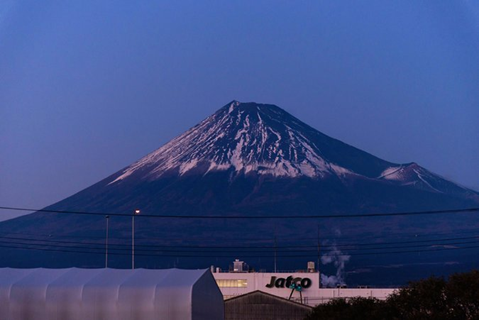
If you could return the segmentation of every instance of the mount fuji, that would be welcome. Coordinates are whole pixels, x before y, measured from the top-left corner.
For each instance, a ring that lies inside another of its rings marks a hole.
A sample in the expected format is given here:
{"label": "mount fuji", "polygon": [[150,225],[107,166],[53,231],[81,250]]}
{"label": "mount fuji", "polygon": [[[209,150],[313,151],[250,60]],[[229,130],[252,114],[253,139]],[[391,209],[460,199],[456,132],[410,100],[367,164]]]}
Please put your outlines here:
{"label": "mount fuji", "polygon": [[414,163],[404,164],[396,164],[385,161],[325,135],[302,122],[278,107],[271,105],[233,101],[199,124],[155,151],[115,175],[108,186],[121,183],[126,180],[155,181],[167,176],[204,175],[221,171],[229,172],[230,181],[236,177],[250,174],[293,179],[303,177],[319,180],[333,178],[343,181],[361,178],[396,184],[439,193],[453,194],[477,199],[477,193],[445,180]]}
{"label": "mount fuji", "polygon": [[[135,208],[140,208],[142,213],[160,216],[165,215],[266,216],[271,215],[288,217],[295,216],[434,210],[471,208],[479,206],[479,193],[449,181],[413,162],[404,164],[388,162],[328,136],[309,126],[280,108],[273,105],[232,101],[192,128],[134,163],[86,189],[46,208],[50,210],[59,210],[114,213],[124,213],[125,217],[111,217],[110,231],[118,246],[127,245],[131,235],[130,215]],[[276,237],[285,243],[316,242],[317,228],[329,235],[333,229],[359,240],[372,235],[386,239],[397,239],[404,234],[422,232],[428,233],[455,229],[465,230],[478,226],[474,215],[442,216],[432,219],[422,216],[387,218],[372,220],[364,219],[296,220],[292,219],[276,220],[263,219],[249,220],[155,219],[151,218],[139,219],[136,231],[140,245],[178,246],[182,245],[207,246],[220,242],[224,244],[257,244]],[[0,223],[0,233],[11,236],[20,234],[43,239],[79,239],[85,243],[104,238],[104,217],[37,212]],[[138,255],[140,267],[163,267],[175,265],[190,267],[200,267],[224,263],[243,254],[260,267],[267,268],[271,255],[262,258],[243,251],[225,253],[209,252],[208,258],[199,252],[167,251],[156,251],[157,257]],[[89,266],[102,263],[101,253],[93,258],[88,253],[31,251],[28,259],[24,254],[26,250],[3,248],[2,266]],[[128,258],[120,254],[111,261],[115,267],[128,267]],[[299,262],[286,259],[284,265],[296,269]],[[302,262],[316,259],[313,252],[309,258],[305,256]]]}

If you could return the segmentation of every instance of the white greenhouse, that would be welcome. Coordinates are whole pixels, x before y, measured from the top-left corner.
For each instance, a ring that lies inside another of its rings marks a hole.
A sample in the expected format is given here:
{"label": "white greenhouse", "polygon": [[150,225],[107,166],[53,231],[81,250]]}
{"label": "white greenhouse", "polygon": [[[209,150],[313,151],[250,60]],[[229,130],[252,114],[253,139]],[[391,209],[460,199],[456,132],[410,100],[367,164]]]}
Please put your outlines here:
{"label": "white greenhouse", "polygon": [[5,320],[162,320],[224,320],[224,306],[223,297],[214,279],[209,270],[187,270],[173,269],[159,270],[137,269],[133,270],[117,269],[80,269],[76,268],[64,269],[22,269],[0,268],[0,319]]}

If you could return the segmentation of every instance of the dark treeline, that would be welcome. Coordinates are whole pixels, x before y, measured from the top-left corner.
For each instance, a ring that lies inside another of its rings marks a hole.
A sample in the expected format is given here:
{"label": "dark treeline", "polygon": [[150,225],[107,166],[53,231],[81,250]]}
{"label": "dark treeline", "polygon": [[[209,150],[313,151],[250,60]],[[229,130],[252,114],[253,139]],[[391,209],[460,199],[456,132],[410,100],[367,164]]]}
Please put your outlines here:
{"label": "dark treeline", "polygon": [[402,288],[383,301],[373,298],[336,299],[326,304],[322,304],[315,307],[305,320],[359,319],[380,320],[386,319],[409,320],[433,319],[438,320],[466,320],[479,319],[479,270],[474,270],[470,272],[453,274],[447,280],[440,277],[434,277],[409,283],[407,287]]}

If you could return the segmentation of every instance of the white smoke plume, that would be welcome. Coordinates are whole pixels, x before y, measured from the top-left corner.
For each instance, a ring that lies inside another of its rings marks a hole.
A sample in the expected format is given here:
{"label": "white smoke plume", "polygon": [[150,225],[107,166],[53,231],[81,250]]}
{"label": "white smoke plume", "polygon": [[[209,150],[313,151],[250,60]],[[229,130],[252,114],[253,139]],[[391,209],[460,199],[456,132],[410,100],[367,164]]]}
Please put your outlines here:
{"label": "white smoke plume", "polygon": [[332,249],[321,257],[321,261],[324,266],[328,264],[333,263],[336,268],[336,274],[329,276],[321,273],[321,283],[323,287],[336,287],[336,285],[345,285],[344,274],[345,265],[350,259],[350,255],[345,255],[337,248],[335,242],[332,246]]}

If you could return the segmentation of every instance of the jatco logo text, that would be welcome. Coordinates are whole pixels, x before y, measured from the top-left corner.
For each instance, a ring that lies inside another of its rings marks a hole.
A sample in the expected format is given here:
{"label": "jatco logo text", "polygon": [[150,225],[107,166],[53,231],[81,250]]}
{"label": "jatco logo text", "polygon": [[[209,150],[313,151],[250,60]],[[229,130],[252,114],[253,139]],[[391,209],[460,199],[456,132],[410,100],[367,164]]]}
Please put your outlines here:
{"label": "jatco logo text", "polygon": [[300,286],[304,288],[308,288],[310,287],[312,283],[311,279],[307,278],[294,278],[290,276],[285,279],[286,278],[278,278],[272,275],[270,283],[266,285],[266,287],[271,288],[275,287],[278,288],[290,288],[291,284],[302,285]]}

